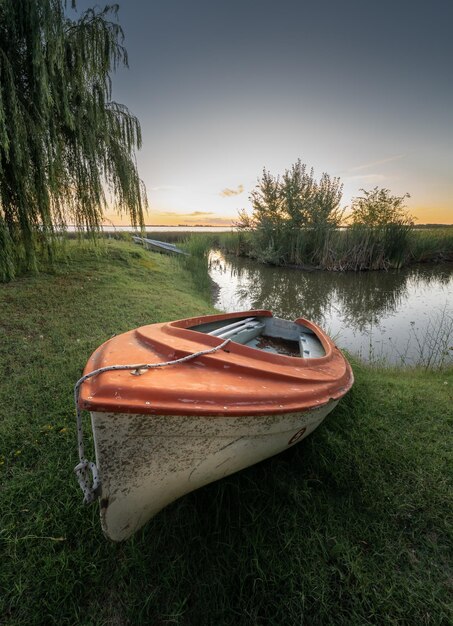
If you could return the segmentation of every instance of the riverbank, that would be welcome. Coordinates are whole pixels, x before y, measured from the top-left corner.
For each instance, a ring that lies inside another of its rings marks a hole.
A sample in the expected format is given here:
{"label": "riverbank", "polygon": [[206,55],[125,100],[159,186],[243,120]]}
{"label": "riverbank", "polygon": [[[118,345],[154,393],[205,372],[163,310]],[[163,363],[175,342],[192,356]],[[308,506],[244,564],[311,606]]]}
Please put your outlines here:
{"label": "riverbank", "polygon": [[453,372],[372,369],[354,363],[355,387],[320,428],[305,441],[285,453],[186,496],[163,511],[127,544],[108,544],[100,530],[97,506],[85,508],[72,471],[77,459],[72,389],[92,351],[110,336],[144,324],[210,312],[208,280],[205,284],[176,259],[150,254],[131,244],[109,240],[100,250],[69,245],[66,262],[58,262],[53,272],[0,285],[1,333],[0,441],[1,515],[0,622],[10,625],[59,624],[179,624],[183,625],[328,624],[446,624],[451,621],[452,553],[451,448],[448,435],[452,419]]}
{"label": "riverbank", "polygon": [[[308,270],[353,271],[376,270],[385,270],[404,267],[420,263],[453,263],[453,227],[412,228],[394,228],[390,226],[381,229],[351,228],[341,230],[282,232],[235,231],[227,232],[174,232],[170,231],[155,233],[156,238],[176,244],[197,241],[200,246],[202,241],[208,247],[221,249],[225,253],[241,257],[248,257],[264,264]],[[124,232],[107,236],[127,236]]]}

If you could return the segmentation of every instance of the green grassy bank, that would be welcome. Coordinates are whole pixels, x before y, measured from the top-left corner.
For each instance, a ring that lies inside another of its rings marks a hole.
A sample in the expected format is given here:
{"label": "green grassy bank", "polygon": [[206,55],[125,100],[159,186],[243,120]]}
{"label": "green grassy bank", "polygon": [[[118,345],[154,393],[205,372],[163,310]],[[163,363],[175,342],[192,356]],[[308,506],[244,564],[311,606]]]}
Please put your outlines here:
{"label": "green grassy bank", "polygon": [[433,372],[374,370],[355,364],[355,387],[313,436],[283,454],[188,495],[163,511],[125,544],[110,544],[101,535],[97,506],[86,508],[81,503],[82,497],[72,471],[78,461],[72,391],[89,355],[106,338],[136,326],[211,311],[206,289],[202,294],[189,269],[170,258],[150,254],[131,244],[111,241],[97,254],[90,248],[69,247],[67,261],[58,263],[53,273],[22,278],[0,287],[1,376],[0,395],[0,518],[0,623],[7,625],[61,624],[76,625],[300,625],[342,624],[447,625],[453,620],[452,521],[453,516],[451,430],[452,423],[453,371]]}

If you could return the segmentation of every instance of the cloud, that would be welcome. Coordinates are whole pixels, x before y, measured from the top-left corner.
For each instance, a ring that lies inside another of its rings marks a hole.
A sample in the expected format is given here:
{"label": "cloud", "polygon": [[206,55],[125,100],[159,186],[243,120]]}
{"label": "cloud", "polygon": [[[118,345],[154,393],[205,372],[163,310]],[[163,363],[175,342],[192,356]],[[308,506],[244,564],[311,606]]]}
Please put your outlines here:
{"label": "cloud", "polygon": [[229,217],[214,217],[209,219],[209,223],[214,226],[231,226],[236,218],[233,216]]}
{"label": "cloud", "polygon": [[194,212],[186,214],[186,215],[191,216],[211,215],[213,215],[213,212],[195,211]]}
{"label": "cloud", "polygon": [[188,213],[184,213],[172,211],[156,211],[154,212],[156,215],[174,217],[174,216],[183,217],[188,217],[207,216],[215,214],[212,212],[196,211]]}
{"label": "cloud", "polygon": [[360,181],[364,183],[368,183],[379,182],[388,178],[381,174],[362,174],[364,175],[345,176],[344,179],[346,181]]}
{"label": "cloud", "polygon": [[399,154],[401,155],[395,155],[381,160],[358,166],[352,168],[351,167],[349,171],[353,172],[354,171],[359,171],[363,170],[383,164],[394,161],[399,160],[405,157],[407,155],[403,154]]}
{"label": "cloud", "polygon": [[244,190],[244,187],[241,183],[236,189],[226,188],[221,191],[219,195],[222,197],[227,197],[236,196],[242,194]]}
{"label": "cloud", "polygon": [[[231,227],[236,219],[236,216],[221,216],[211,212],[196,211],[189,213],[182,213],[174,211],[149,211],[146,220],[147,226],[172,226],[185,225],[190,226],[202,224],[205,225]],[[126,216],[121,217],[113,213],[106,213],[106,224],[109,224],[130,226],[130,219]]]}

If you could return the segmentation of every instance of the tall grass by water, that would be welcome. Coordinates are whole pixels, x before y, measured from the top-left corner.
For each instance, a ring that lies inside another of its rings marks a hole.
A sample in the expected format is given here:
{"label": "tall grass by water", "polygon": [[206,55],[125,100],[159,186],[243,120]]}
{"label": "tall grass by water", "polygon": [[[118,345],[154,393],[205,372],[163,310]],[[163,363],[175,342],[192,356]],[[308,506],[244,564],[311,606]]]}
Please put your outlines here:
{"label": "tall grass by water", "polygon": [[[416,363],[418,367],[427,370],[435,368],[440,370],[452,364],[453,344],[453,313],[445,304],[444,308],[438,311],[433,311],[429,317],[424,332],[420,332],[416,326],[416,321],[411,322],[411,330],[408,340],[408,349],[410,341],[415,344],[417,356]],[[409,360],[407,357],[407,349],[398,351],[401,364],[406,365]],[[388,340],[392,345],[392,339]]]}
{"label": "tall grass by water", "polygon": [[219,246],[229,253],[249,256],[262,262],[277,265],[289,265],[306,266],[322,269],[338,271],[382,270],[401,267],[416,262],[432,261],[436,262],[453,261],[453,229],[415,230],[405,225],[391,224],[381,227],[371,228],[363,226],[355,226],[343,229],[326,228],[310,229],[302,229],[295,231],[261,230],[223,234],[218,235]]}
{"label": "tall grass by water", "polygon": [[212,239],[196,233],[184,237],[178,241],[182,249],[189,254],[178,259],[182,265],[191,275],[195,285],[201,294],[203,294],[209,301],[212,291],[216,288],[209,275],[208,269],[209,261],[208,257],[212,246]]}
{"label": "tall grass by water", "polygon": [[412,260],[416,262],[422,262],[434,260],[439,262],[446,261],[453,261],[453,227],[448,228],[414,229],[411,235],[411,247],[410,251]]}
{"label": "tall grass by water", "polygon": [[101,535],[97,505],[86,509],[72,470],[78,460],[72,390],[91,352],[110,336],[144,324],[211,312],[185,263],[121,242],[109,241],[99,248],[67,246],[65,254],[49,271],[0,286],[1,330],[0,442],[0,513],[1,517],[0,622],[8,626],[56,624],[131,625],[141,624],[220,625],[412,625],[440,626],[452,623],[452,608],[452,451],[448,436],[453,420],[452,405],[453,371],[372,369],[354,362],[355,386],[321,427],[306,440],[282,454],[187,495],[162,511],[127,543],[111,544]]}

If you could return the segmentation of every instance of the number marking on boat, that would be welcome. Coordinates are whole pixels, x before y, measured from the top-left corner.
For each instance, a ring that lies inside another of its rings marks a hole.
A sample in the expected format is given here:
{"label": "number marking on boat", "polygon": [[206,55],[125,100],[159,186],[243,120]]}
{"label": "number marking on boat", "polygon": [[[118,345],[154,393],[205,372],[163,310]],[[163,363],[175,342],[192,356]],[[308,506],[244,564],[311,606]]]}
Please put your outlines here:
{"label": "number marking on boat", "polygon": [[291,445],[295,443],[301,439],[305,433],[306,431],[306,427],[303,427],[292,436],[288,443],[288,445]]}

